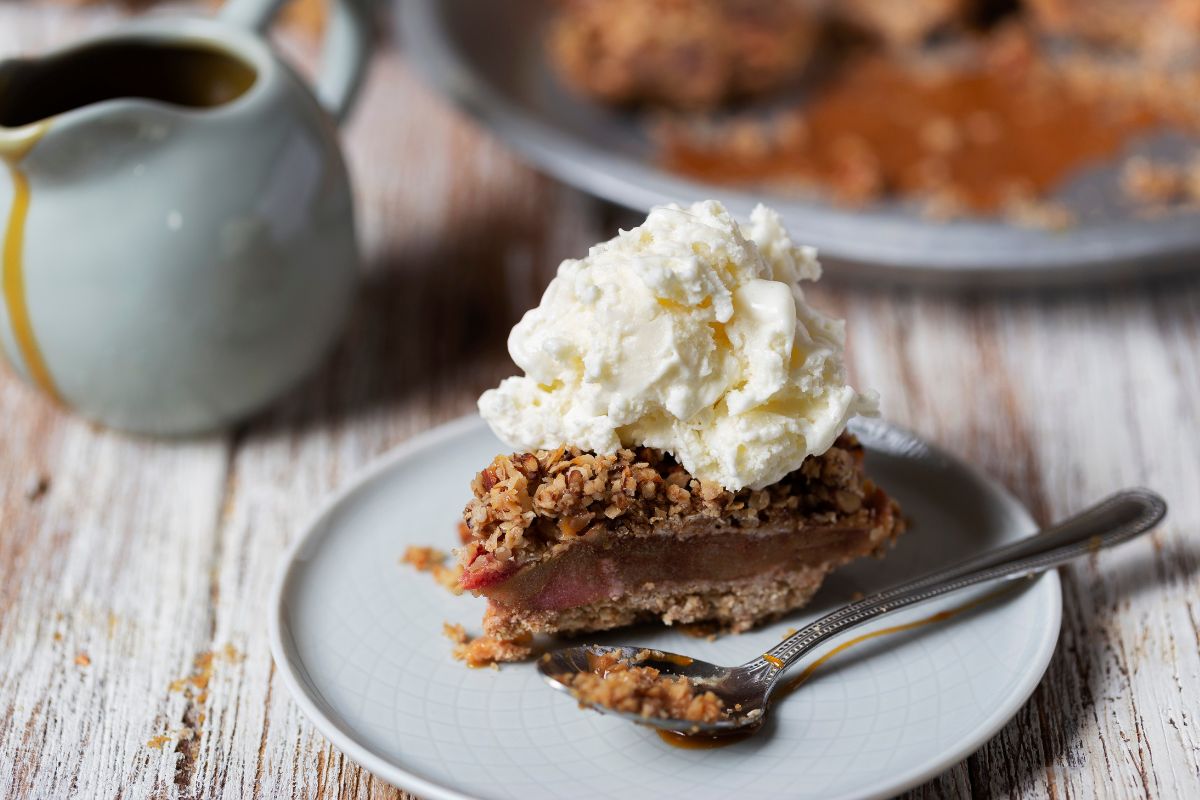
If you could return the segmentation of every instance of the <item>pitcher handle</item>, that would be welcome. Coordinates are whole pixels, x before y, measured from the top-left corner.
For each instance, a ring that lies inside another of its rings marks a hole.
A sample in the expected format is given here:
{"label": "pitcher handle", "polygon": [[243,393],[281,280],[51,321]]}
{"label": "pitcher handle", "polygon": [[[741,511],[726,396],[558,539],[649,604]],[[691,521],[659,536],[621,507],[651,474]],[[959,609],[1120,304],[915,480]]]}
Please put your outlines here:
{"label": "pitcher handle", "polygon": [[[322,55],[322,63],[315,90],[318,99],[339,124],[344,120],[353,104],[363,77],[371,46],[371,28],[367,5],[370,0],[325,0],[330,8],[330,17],[325,31]],[[223,20],[263,34],[287,0],[227,0],[220,13]]]}

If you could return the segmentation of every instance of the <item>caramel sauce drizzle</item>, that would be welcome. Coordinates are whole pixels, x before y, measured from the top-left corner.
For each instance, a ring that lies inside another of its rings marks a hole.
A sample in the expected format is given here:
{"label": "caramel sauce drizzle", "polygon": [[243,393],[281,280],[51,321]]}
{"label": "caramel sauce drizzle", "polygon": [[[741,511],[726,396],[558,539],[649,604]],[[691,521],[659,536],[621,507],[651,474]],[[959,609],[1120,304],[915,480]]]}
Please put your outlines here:
{"label": "caramel sauce drizzle", "polygon": [[35,385],[57,402],[61,399],[56,385],[43,357],[32,323],[27,302],[24,263],[25,228],[30,204],[30,180],[19,164],[44,135],[49,125],[44,123],[28,127],[28,133],[11,143],[0,144],[0,159],[7,167],[13,184],[13,198],[0,252],[0,284],[17,348]]}
{"label": "caramel sauce drizzle", "polygon": [[1005,586],[961,605],[911,622],[883,628],[854,637],[833,648],[810,664],[798,675],[781,686],[775,693],[775,699],[781,699],[789,695],[810,679],[818,669],[839,654],[853,647],[876,638],[912,630],[945,621],[986,604],[1012,591],[1014,586]]}
{"label": "caramel sauce drizzle", "polygon": [[[1002,587],[956,607],[907,623],[883,628],[857,636],[833,648],[807,666],[799,675],[783,684],[775,693],[775,701],[789,695],[810,679],[815,672],[836,656],[857,645],[881,637],[907,631],[942,622],[991,602],[1017,589],[1016,585]],[[711,749],[728,746],[752,736],[758,730],[754,728],[725,735],[692,735],[663,730],[656,731],[660,739],[671,746],[683,749]],[[765,653],[763,658],[778,668],[782,668],[782,661]]]}

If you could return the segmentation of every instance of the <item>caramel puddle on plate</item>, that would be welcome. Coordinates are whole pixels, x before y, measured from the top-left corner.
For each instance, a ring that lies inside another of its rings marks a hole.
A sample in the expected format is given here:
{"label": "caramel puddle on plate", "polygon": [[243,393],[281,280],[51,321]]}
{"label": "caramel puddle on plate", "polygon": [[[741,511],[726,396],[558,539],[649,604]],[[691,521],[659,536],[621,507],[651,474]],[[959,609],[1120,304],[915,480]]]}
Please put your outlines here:
{"label": "caramel puddle on plate", "polygon": [[655,731],[662,740],[673,747],[681,749],[691,749],[704,750],[725,747],[747,739],[757,733],[757,726],[748,730],[721,735],[688,734],[659,729]]}
{"label": "caramel puddle on plate", "polygon": [[13,185],[13,199],[4,231],[0,256],[2,267],[0,283],[17,347],[33,382],[44,392],[56,401],[60,401],[60,395],[39,348],[27,305],[24,269],[24,249],[25,227],[30,201],[30,189],[28,177],[21,168],[21,162],[48,130],[49,123],[39,123],[23,129],[18,138],[0,143],[0,160],[7,166]]}
{"label": "caramel puddle on plate", "polygon": [[[905,624],[882,628],[857,636],[831,649],[806,667],[799,675],[783,684],[774,694],[773,702],[788,696],[811,678],[817,670],[837,655],[855,646],[879,637],[908,631],[948,620],[958,615],[989,603],[1015,590],[1016,586],[1006,586],[958,606]],[[672,746],[684,749],[711,749],[732,745],[753,735],[759,730],[757,726],[747,731],[741,731],[725,735],[691,735],[663,730],[655,731],[663,741]]]}

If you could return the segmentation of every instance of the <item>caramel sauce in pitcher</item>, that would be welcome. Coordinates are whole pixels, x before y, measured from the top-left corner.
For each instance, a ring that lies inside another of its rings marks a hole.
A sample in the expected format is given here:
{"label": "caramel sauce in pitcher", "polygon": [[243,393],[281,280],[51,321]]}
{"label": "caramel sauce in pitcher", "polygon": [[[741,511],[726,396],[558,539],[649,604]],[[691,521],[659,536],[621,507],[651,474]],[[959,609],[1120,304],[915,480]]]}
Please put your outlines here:
{"label": "caramel sauce in pitcher", "polygon": [[231,55],[199,45],[155,45],[133,41],[125,42],[116,41],[87,47],[35,62],[13,62],[0,75],[0,127],[16,128],[44,121],[63,113],[108,100],[139,98],[188,108],[211,108],[228,103],[245,93],[256,81],[254,68]]}
{"label": "caramel sauce in pitcher", "polygon": [[11,62],[0,69],[0,129],[8,129],[10,135],[0,138],[0,160],[6,168],[12,183],[12,199],[0,240],[0,287],[16,347],[34,384],[50,397],[59,401],[60,394],[40,348],[28,308],[24,261],[26,224],[31,197],[29,176],[21,163],[49,128],[54,116],[108,100],[134,98],[150,100],[187,108],[211,108],[225,104],[244,94],[256,81],[256,70],[235,57],[198,45],[161,45],[116,41],[87,47],[35,62]]}

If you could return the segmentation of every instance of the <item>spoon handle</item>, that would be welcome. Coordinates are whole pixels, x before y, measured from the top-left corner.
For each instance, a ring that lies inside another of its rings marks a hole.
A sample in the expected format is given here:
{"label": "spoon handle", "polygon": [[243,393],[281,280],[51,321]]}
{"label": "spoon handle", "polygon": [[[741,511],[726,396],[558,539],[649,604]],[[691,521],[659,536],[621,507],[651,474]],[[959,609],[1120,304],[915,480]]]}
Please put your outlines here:
{"label": "spoon handle", "polygon": [[998,579],[1011,580],[1035,575],[1097,550],[1125,542],[1155,527],[1166,514],[1167,506],[1163,498],[1148,489],[1130,489],[1115,494],[1086,510],[1037,534],[893,588],[873,594],[816,620],[745,666],[749,668],[775,667],[774,678],[819,644],[847,630],[896,610],[974,585]]}

